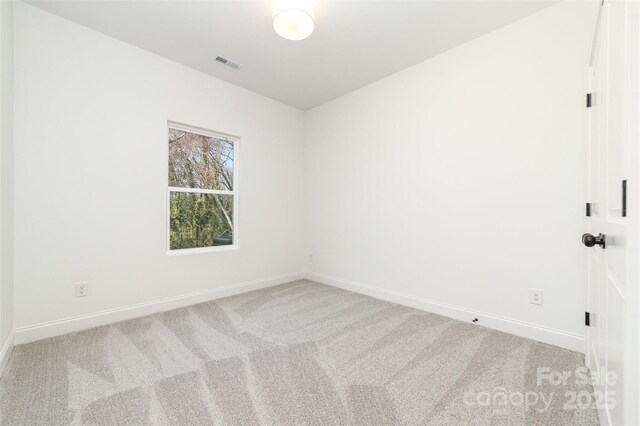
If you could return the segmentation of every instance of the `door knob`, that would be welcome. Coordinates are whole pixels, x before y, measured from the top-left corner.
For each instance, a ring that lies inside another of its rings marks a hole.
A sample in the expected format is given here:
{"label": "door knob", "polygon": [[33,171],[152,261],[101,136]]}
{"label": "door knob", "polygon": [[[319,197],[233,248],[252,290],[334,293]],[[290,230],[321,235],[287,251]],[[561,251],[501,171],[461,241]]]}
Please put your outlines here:
{"label": "door knob", "polygon": [[583,244],[587,247],[592,247],[595,245],[600,245],[604,250],[606,243],[606,239],[605,235],[601,233],[597,236],[594,236],[588,233],[584,233],[586,234],[583,234],[582,239]]}

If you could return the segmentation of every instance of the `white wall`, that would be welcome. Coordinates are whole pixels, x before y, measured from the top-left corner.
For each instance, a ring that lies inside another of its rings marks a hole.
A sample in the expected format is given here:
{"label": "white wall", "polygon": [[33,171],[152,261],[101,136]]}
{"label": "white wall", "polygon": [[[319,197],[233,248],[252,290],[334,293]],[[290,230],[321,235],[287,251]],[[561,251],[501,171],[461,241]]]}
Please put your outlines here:
{"label": "white wall", "polygon": [[[564,2],[307,112],[307,144],[309,251],[314,257],[308,271],[317,279],[469,320],[477,316],[483,324],[583,351],[586,263],[580,237],[585,228],[586,124],[585,94],[589,20],[587,2]],[[544,306],[530,305],[528,293],[531,287],[544,290]]]}
{"label": "white wall", "polygon": [[[15,320],[17,343],[90,324],[92,319],[32,328],[39,324],[196,292],[206,291],[258,280],[265,283],[289,279],[304,268],[302,184],[303,163],[304,113],[64,20],[23,3],[15,3]],[[192,255],[166,256],[167,119],[240,136],[239,189],[240,250]],[[73,298],[76,281],[89,281],[89,297]],[[98,323],[124,318],[127,312],[111,312]],[[176,305],[159,304],[158,309]]]}
{"label": "white wall", "polygon": [[0,374],[12,348],[13,314],[13,150],[13,3],[9,1],[0,1]]}
{"label": "white wall", "polygon": [[[565,2],[308,112],[304,113],[110,38],[22,3],[15,4],[15,322],[17,343],[221,295],[235,284],[265,285],[292,279],[306,266],[312,278],[464,319],[480,318],[480,324],[582,350],[586,262],[579,238],[584,229],[585,179],[587,8],[584,2]],[[166,120],[172,120],[241,136],[240,169],[240,203],[241,251],[167,257],[165,248],[166,194]],[[74,299],[74,283],[88,280],[90,297]],[[544,306],[528,304],[530,287],[544,290]],[[147,302],[199,292],[203,294],[151,305]],[[136,310],[117,310],[135,304]]]}

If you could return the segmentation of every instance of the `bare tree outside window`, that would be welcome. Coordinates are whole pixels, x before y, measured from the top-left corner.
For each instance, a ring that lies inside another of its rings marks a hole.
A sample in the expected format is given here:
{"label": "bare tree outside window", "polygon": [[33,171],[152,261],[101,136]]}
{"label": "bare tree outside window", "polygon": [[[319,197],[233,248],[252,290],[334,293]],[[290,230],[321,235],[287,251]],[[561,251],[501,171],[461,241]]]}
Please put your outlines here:
{"label": "bare tree outside window", "polygon": [[175,250],[230,245],[234,243],[234,165],[235,141],[227,138],[184,130],[180,128],[169,127],[168,134],[169,153],[168,160],[169,212],[169,249]]}

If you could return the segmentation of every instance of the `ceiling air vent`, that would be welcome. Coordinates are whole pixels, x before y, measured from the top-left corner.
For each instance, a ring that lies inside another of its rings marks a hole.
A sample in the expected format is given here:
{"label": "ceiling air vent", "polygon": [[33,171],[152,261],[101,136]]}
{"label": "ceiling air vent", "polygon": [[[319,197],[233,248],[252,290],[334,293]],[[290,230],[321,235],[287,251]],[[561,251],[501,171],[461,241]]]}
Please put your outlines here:
{"label": "ceiling air vent", "polygon": [[221,56],[217,56],[215,59],[215,61],[221,64],[231,68],[233,69],[237,69],[239,68],[239,64],[233,62],[226,58]]}

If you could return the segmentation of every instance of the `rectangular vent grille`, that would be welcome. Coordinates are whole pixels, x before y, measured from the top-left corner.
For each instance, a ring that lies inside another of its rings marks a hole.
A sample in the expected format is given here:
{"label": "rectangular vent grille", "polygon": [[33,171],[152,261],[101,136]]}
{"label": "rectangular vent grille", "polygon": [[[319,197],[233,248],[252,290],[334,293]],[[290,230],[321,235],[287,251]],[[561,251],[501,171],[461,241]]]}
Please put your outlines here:
{"label": "rectangular vent grille", "polygon": [[231,68],[233,69],[237,69],[239,68],[239,64],[233,62],[226,58],[221,56],[217,56],[215,59],[215,61],[221,64]]}

